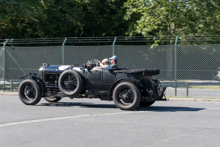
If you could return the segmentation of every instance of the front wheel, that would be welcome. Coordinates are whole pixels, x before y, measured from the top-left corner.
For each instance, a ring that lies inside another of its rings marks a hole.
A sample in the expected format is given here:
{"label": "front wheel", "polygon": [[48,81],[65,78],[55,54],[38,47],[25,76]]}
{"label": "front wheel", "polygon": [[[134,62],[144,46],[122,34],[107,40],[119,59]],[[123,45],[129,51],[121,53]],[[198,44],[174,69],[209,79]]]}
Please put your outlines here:
{"label": "front wheel", "polygon": [[141,100],[141,95],[140,91],[133,83],[127,82],[123,82],[119,84],[115,87],[115,88],[113,92],[113,100],[116,106],[121,109],[124,110],[131,110],[136,108],[139,104]]}
{"label": "front wheel", "polygon": [[35,80],[31,79],[27,79],[23,81],[22,81],[19,86],[18,93],[19,91],[19,97],[22,102],[27,105],[34,105],[38,103],[41,99],[41,90],[39,86],[36,82]]}

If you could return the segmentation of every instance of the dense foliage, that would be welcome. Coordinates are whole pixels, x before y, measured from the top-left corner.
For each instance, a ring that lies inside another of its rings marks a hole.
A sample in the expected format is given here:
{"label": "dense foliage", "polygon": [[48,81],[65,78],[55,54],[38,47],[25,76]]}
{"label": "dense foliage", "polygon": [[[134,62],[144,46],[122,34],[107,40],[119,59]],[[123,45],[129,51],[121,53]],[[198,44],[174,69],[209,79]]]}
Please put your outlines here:
{"label": "dense foliage", "polygon": [[32,38],[73,37],[111,36],[138,35],[146,36],[153,35],[201,35],[220,34],[220,0],[139,0],[61,0],[0,0],[0,38]]}

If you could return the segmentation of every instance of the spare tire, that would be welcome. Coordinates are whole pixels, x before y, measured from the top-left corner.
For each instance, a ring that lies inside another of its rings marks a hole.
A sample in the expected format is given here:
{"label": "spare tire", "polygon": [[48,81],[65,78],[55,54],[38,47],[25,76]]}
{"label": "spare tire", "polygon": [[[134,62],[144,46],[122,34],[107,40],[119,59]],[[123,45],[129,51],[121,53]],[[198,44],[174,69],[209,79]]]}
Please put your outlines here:
{"label": "spare tire", "polygon": [[83,91],[84,85],[84,80],[83,78],[77,71],[73,70],[67,70],[63,72],[60,76],[58,82],[59,90],[64,94],[67,96],[73,97],[80,93],[81,93],[82,89]]}

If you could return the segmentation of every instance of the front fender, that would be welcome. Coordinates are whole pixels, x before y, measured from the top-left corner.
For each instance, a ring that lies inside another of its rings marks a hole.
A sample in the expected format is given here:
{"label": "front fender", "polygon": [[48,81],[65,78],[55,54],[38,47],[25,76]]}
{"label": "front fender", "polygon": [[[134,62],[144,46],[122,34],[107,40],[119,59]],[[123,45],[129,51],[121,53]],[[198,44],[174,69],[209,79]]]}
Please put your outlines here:
{"label": "front fender", "polygon": [[31,79],[35,80],[37,84],[38,84],[42,91],[42,96],[45,96],[46,88],[46,87],[42,80],[38,77],[36,73],[29,73],[29,74],[22,77],[21,79],[26,78],[24,77],[29,77]]}

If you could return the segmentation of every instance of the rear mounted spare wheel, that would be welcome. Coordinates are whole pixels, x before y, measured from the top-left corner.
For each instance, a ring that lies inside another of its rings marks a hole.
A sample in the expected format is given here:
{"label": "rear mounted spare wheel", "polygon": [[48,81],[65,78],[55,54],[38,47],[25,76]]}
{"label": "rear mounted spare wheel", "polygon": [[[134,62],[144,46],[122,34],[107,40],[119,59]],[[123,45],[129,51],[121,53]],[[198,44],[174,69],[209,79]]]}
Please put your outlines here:
{"label": "rear mounted spare wheel", "polygon": [[84,85],[84,80],[77,71],[73,70],[67,70],[65,71],[60,75],[58,83],[59,87],[59,90],[64,94],[67,96],[69,96],[73,97],[80,93],[81,93],[82,89],[83,91]]}
{"label": "rear mounted spare wheel", "polygon": [[34,105],[38,103],[41,99],[41,90],[35,80],[31,79],[27,79],[23,81],[22,81],[19,86],[18,93],[19,91],[19,97],[22,102],[27,105]]}

